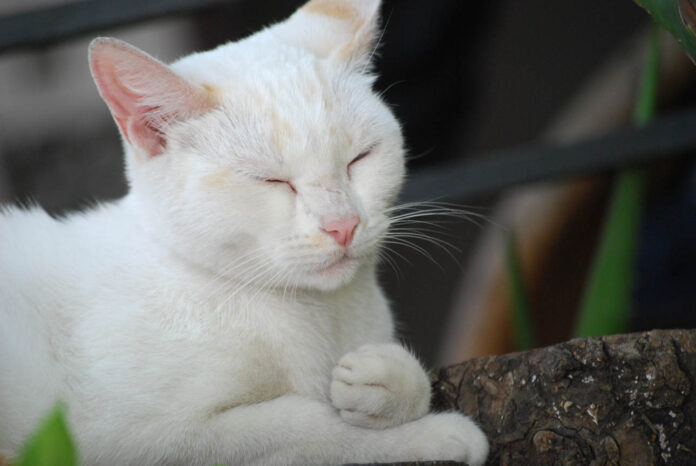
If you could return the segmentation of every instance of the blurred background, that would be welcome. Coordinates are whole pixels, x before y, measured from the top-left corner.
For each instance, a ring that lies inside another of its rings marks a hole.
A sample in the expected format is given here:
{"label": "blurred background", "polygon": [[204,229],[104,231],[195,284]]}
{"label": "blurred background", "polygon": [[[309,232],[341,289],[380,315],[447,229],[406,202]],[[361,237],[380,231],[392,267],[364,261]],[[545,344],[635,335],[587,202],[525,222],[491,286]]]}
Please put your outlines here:
{"label": "blurred background", "polygon": [[[486,2],[385,0],[382,11],[385,31],[377,59],[378,87],[402,123],[409,148],[409,167],[413,182],[424,172],[468,159],[478,160],[499,149],[544,143],[565,144],[629,125],[650,17],[632,1],[593,2],[526,0],[491,0]],[[396,249],[392,257],[397,267],[382,266],[381,275],[405,340],[431,367],[481,355],[508,352],[517,348],[503,260],[506,232],[515,230],[538,344],[548,344],[569,339],[606,206],[613,173],[606,173],[517,187],[497,193],[439,200],[457,204],[476,215],[447,221],[444,230],[428,232],[449,245],[446,251],[428,242],[419,243],[429,257],[409,248]],[[91,80],[87,64],[87,44],[96,35],[118,36],[166,62],[187,54],[246,36],[271,22],[283,19],[304,2],[236,0],[195,11],[103,30],[40,47],[13,49],[0,55],[0,202],[38,203],[55,216],[100,200],[117,198],[126,192],[119,135]],[[695,269],[696,174],[691,158],[681,157],[651,163],[640,234],[639,258],[631,308],[631,330],[696,326]],[[696,96],[696,68],[667,36],[663,39],[659,113],[668,114],[693,107]],[[4,0],[0,5],[0,18],[57,4],[56,0]],[[420,201],[434,200],[425,193]]]}

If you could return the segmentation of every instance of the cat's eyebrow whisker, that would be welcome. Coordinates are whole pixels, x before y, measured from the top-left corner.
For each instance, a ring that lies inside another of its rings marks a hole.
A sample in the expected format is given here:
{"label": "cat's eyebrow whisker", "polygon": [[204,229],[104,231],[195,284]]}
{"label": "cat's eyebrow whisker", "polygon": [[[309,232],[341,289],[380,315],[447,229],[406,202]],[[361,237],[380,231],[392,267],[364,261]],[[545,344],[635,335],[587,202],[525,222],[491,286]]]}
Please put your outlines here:
{"label": "cat's eyebrow whisker", "polygon": [[382,41],[391,17],[392,13],[390,13],[387,17],[381,29],[380,34],[372,49],[366,62],[361,71],[361,73],[365,73],[372,63],[375,54],[381,44]]}

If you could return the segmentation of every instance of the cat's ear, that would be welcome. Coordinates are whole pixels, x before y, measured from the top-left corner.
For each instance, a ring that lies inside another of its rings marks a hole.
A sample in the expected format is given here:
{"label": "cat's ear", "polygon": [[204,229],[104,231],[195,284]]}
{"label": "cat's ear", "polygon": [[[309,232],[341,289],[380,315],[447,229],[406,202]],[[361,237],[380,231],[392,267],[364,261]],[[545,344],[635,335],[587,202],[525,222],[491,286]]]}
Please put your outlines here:
{"label": "cat's ear", "polygon": [[108,106],[124,137],[130,144],[136,146],[150,156],[159,155],[167,145],[164,130],[168,123],[204,113],[215,106],[214,98],[205,89],[190,83],[175,73],[164,64],[138,49],[120,40],[109,38],[97,38],[89,45],[89,61],[92,74],[101,96]]}
{"label": "cat's ear", "polygon": [[295,45],[308,49],[318,56],[324,58],[332,57],[342,61],[368,64],[373,54],[379,26],[379,12],[381,0],[311,0],[294,13],[288,20],[277,25],[277,33],[281,39]]}

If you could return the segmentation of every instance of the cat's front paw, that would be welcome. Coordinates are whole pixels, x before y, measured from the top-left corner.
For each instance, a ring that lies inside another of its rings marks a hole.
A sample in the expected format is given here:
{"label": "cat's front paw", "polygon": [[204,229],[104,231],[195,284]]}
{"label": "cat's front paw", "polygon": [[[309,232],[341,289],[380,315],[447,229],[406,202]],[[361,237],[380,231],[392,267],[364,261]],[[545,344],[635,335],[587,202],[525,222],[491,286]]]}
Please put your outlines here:
{"label": "cat's front paw", "polygon": [[331,397],[333,405],[340,410],[341,417],[348,423],[362,427],[385,428],[401,424],[424,416],[429,409],[430,397],[430,382],[420,363],[404,348],[395,344],[362,345],[357,351],[344,355],[334,369],[331,387]]}
{"label": "cat's front paw", "polygon": [[459,461],[464,462],[471,466],[480,466],[485,462],[489,451],[489,443],[483,431],[469,418],[459,413],[450,413],[430,414],[414,422],[404,425],[396,429],[403,429],[409,431],[405,437],[407,451],[404,456],[410,461]]}

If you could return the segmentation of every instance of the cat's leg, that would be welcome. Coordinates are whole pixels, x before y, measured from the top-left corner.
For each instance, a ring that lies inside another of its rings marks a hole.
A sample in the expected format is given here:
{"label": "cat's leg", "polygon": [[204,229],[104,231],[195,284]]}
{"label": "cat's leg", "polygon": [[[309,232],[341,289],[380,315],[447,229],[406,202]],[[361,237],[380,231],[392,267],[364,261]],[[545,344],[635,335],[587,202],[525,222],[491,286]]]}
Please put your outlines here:
{"label": "cat's leg", "polygon": [[332,406],[319,401],[294,395],[286,395],[270,401],[233,408],[214,417],[206,429],[213,437],[206,440],[215,451],[215,457],[205,459],[230,464],[288,465],[339,464],[354,462],[396,462],[414,460],[452,460],[463,461],[472,466],[478,466],[484,462],[488,451],[488,443],[483,433],[470,419],[457,413],[429,414],[417,420],[386,429],[367,429],[346,423]]}
{"label": "cat's leg", "polygon": [[431,395],[430,381],[419,361],[399,344],[371,344],[360,347],[357,351],[351,352],[342,357],[333,371],[330,390],[333,405],[340,410],[341,417],[348,423],[363,427],[378,428],[391,427],[420,418],[428,412]]}

